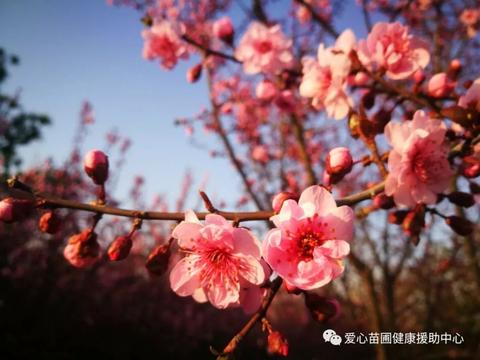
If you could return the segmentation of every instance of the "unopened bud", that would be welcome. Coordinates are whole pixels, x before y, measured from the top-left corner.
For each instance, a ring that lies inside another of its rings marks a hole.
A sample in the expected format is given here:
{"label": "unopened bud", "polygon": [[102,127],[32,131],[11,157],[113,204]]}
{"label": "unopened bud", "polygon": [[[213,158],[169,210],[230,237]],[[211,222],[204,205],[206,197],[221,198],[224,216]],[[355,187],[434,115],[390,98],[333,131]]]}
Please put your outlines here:
{"label": "unopened bud", "polygon": [[480,185],[474,182],[470,182],[469,187],[472,194],[480,194]]}
{"label": "unopened bud", "polygon": [[388,214],[388,221],[389,223],[398,225],[402,224],[409,211],[407,210],[397,210]]}
{"label": "unopened bud", "polygon": [[373,204],[376,208],[380,208],[386,210],[393,208],[395,205],[394,201],[392,196],[388,196],[384,193],[383,193],[376,195],[373,199]]}
{"label": "unopened bud", "polygon": [[220,39],[231,46],[233,44],[234,32],[234,28],[230,18],[226,16],[216,20],[213,24],[213,32],[214,36]]}
{"label": "unopened bud", "polygon": [[461,166],[461,174],[467,178],[475,178],[479,176],[480,174],[480,159],[479,159],[474,156],[467,156],[463,158],[463,162]]}
{"label": "unopened bud", "polygon": [[200,63],[190,68],[187,72],[186,78],[189,83],[193,83],[197,82],[200,78],[202,73],[202,64]]}
{"label": "unopened bud", "polygon": [[421,231],[425,224],[425,209],[423,205],[417,205],[414,210],[408,212],[402,224],[402,227],[405,233],[409,236],[414,237],[419,235]]}
{"label": "unopened bud", "polygon": [[108,256],[111,261],[119,261],[125,259],[129,254],[132,247],[132,241],[130,236],[119,236],[111,243],[108,249]]}
{"label": "unopened bud", "polygon": [[422,70],[418,70],[413,74],[413,78],[416,84],[418,84],[422,83],[425,79],[425,74]]}
{"label": "unopened bud", "polygon": [[448,216],[445,220],[446,222],[450,227],[453,231],[462,236],[466,236],[470,235],[473,231],[474,227],[473,223],[466,219],[462,217],[454,215],[450,216]]}
{"label": "unopened bud", "polygon": [[332,177],[333,182],[335,183],[339,181],[347,174],[351,171],[353,164],[353,160],[350,152],[348,148],[344,147],[339,147],[331,150],[328,154],[326,158],[326,170]]}
{"label": "unopened bud", "polygon": [[469,207],[473,206],[475,204],[475,200],[473,195],[469,193],[459,191],[455,191],[447,195],[447,197],[449,201],[456,205],[468,208]]}
{"label": "unopened bud", "polygon": [[34,202],[29,200],[12,198],[13,197],[9,197],[4,199],[0,202],[0,221],[7,223],[11,223],[23,220],[31,214],[34,208]]}
{"label": "unopened bud", "polygon": [[109,166],[108,158],[102,151],[98,150],[90,150],[86,155],[84,159],[84,167],[85,171],[89,177],[93,180],[95,184],[99,185],[103,185],[108,178],[108,174]]}
{"label": "unopened bud", "polygon": [[461,61],[458,59],[454,59],[450,62],[449,71],[450,71],[455,74],[459,72],[461,70],[462,66]]}
{"label": "unopened bud", "polygon": [[276,95],[277,91],[277,89],[273,83],[267,80],[262,80],[264,81],[259,82],[256,88],[256,97],[262,100],[271,100]]}
{"label": "unopened bud", "polygon": [[67,245],[64,250],[64,256],[73,266],[80,267],[85,267],[93,264],[99,259],[100,251],[100,247],[97,241],[97,236],[91,227],[79,233],[72,236],[70,238]]}
{"label": "unopened bud", "polygon": [[52,211],[48,211],[41,216],[39,222],[39,229],[43,232],[50,234],[55,234],[59,229],[61,225],[61,221],[59,217]]}
{"label": "unopened bud", "polygon": [[271,331],[268,336],[268,352],[273,355],[278,355],[286,357],[288,354],[288,350],[289,350],[287,341],[280,332],[276,331]]}
{"label": "unopened bud", "polygon": [[359,72],[355,75],[354,80],[355,85],[359,86],[363,86],[367,84],[370,78],[369,77],[365,72]]}
{"label": "unopened bud", "polygon": [[312,317],[317,321],[324,323],[334,319],[338,317],[340,313],[340,305],[336,299],[324,297],[314,293],[305,293],[305,303],[307,307],[311,313]]}
{"label": "unopened bud", "polygon": [[429,81],[427,86],[428,94],[433,97],[437,97],[438,98],[446,96],[454,89],[455,83],[451,81],[448,77],[446,73],[438,73],[433,76]]}
{"label": "unopened bud", "polygon": [[273,197],[272,202],[272,209],[276,212],[274,213],[279,213],[281,209],[284,202],[285,201],[290,199],[297,200],[298,200],[298,196],[293,193],[284,191],[277,194]]}
{"label": "unopened bud", "polygon": [[149,254],[145,265],[149,273],[156,275],[162,275],[167,271],[170,255],[170,244],[165,244],[167,245],[162,245],[158,246]]}

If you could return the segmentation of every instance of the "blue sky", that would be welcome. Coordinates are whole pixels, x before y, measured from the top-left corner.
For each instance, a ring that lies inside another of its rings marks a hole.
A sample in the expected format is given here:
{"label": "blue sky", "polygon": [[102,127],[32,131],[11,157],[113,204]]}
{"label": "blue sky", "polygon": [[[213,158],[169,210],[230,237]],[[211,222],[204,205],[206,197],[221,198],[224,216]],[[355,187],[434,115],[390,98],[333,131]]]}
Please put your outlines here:
{"label": "blue sky", "polygon": [[[174,199],[186,168],[192,170],[198,185],[208,173],[208,188],[215,198],[237,199],[230,195],[242,187],[226,160],[210,158],[208,154],[190,145],[182,129],[173,125],[173,118],[192,115],[208,104],[206,90],[203,82],[193,85],[186,83],[185,73],[191,63],[182,62],[171,72],[164,71],[157,64],[145,61],[141,56],[142,43],[139,13],[129,8],[107,6],[104,0],[1,0],[0,5],[0,47],[21,57],[21,65],[12,69],[11,76],[6,85],[8,92],[22,88],[22,102],[28,110],[47,113],[55,123],[45,131],[45,138],[22,151],[26,166],[34,165],[51,155],[58,164],[68,155],[78,120],[78,115],[82,101],[87,100],[93,104],[96,120],[93,133],[89,136],[84,150],[103,147],[105,132],[117,127],[121,134],[128,135],[133,142],[116,194],[122,198],[136,174],[145,175],[148,194],[170,192],[170,200]],[[351,6],[340,19],[338,28],[353,27],[357,34],[363,32],[362,23],[358,23],[358,8]],[[203,137],[201,141],[214,141],[213,137]]]}

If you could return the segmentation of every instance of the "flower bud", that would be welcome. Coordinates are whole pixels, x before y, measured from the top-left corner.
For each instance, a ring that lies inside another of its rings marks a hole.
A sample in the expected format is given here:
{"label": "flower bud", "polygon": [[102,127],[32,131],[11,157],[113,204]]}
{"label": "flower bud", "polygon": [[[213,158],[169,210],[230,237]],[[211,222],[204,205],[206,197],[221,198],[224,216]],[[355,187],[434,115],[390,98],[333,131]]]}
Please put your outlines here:
{"label": "flower bud", "polygon": [[61,225],[61,221],[59,217],[52,211],[48,211],[41,216],[39,222],[39,229],[43,232],[50,234],[55,234],[59,229]]}
{"label": "flower bud", "polygon": [[469,186],[471,193],[477,195],[475,194],[480,194],[480,185],[474,182],[470,182]]}
{"label": "flower bud", "polygon": [[202,64],[200,63],[190,68],[187,72],[186,76],[187,80],[189,83],[193,83],[197,82],[200,78],[202,73]]}
{"label": "flower bud", "polygon": [[415,237],[419,235],[421,231],[425,224],[425,212],[424,205],[417,205],[414,210],[408,212],[402,223],[402,227],[404,231],[407,235],[411,237]]}
{"label": "flower bud", "polygon": [[130,236],[119,236],[111,243],[107,251],[109,259],[112,261],[119,261],[125,259],[129,254],[132,247],[132,241]]}
{"label": "flower bud", "polygon": [[339,181],[347,174],[351,171],[353,165],[353,161],[352,157],[348,148],[344,147],[338,147],[331,150],[328,154],[326,158],[326,170],[332,177],[333,182],[335,183]]}
{"label": "flower bud", "polygon": [[11,198],[13,197],[9,197],[4,199],[0,202],[0,221],[7,223],[11,223],[23,220],[31,214],[34,208],[34,202],[30,200]]}
{"label": "flower bud", "polygon": [[429,80],[427,88],[428,93],[430,96],[439,98],[447,95],[455,88],[455,83],[449,80],[446,73],[437,73]]}
{"label": "flower bud", "polygon": [[108,158],[102,151],[98,150],[90,150],[86,155],[84,159],[84,169],[88,176],[93,180],[95,184],[99,185],[103,185],[108,178],[108,173],[109,165]]}
{"label": "flower bud", "polygon": [[421,70],[417,70],[413,75],[413,80],[414,80],[416,84],[418,84],[422,83],[425,79],[425,73]]}
{"label": "flower bud", "polygon": [[266,146],[264,145],[257,145],[253,148],[251,156],[252,156],[253,161],[254,160],[261,163],[267,163],[269,159],[269,154]]}
{"label": "flower bud", "polygon": [[287,340],[283,337],[281,333],[277,331],[271,331],[268,336],[268,352],[273,355],[278,355],[286,357],[288,354],[288,344]]}
{"label": "flower bud", "polygon": [[272,202],[272,209],[273,209],[275,213],[279,213],[281,209],[283,204],[285,200],[291,199],[296,201],[298,200],[298,196],[293,193],[284,191],[277,194],[273,197]]}
{"label": "flower bud", "polygon": [[268,101],[269,100],[270,100],[276,95],[277,91],[275,85],[271,82],[267,80],[262,80],[264,81],[259,82],[257,86],[256,87],[256,95],[259,99]]}
{"label": "flower bud", "polygon": [[311,314],[313,318],[317,321],[324,323],[334,319],[338,317],[340,313],[340,305],[336,299],[324,297],[314,293],[305,293],[305,303]]}
{"label": "flower bud", "polygon": [[468,220],[462,217],[454,215],[450,216],[448,216],[445,220],[447,224],[448,224],[453,231],[462,236],[467,236],[471,234],[473,232],[474,228],[474,224]]}
{"label": "flower bud", "polygon": [[354,80],[355,85],[360,86],[366,85],[367,84],[369,80],[369,76],[364,72],[359,72],[355,75]]}
{"label": "flower bud", "polygon": [[447,195],[447,197],[451,203],[452,203],[459,206],[468,208],[474,205],[475,204],[475,200],[473,195],[469,193],[458,191],[454,191]]}
{"label": "flower bud", "polygon": [[231,46],[233,44],[234,30],[233,25],[230,18],[226,16],[216,20],[213,24],[213,32],[214,36],[220,39]]}
{"label": "flower bud", "polygon": [[91,227],[79,233],[72,236],[70,238],[67,245],[64,250],[64,257],[74,266],[79,268],[89,266],[96,262],[99,258],[100,252],[100,247],[97,241],[97,236]]}
{"label": "flower bud", "polygon": [[409,211],[407,210],[397,210],[388,214],[388,221],[389,223],[398,225],[402,224]]}
{"label": "flower bud", "polygon": [[167,271],[170,255],[170,243],[165,245],[161,245],[154,248],[150,254],[149,254],[145,265],[149,273],[156,275],[162,275]]}
{"label": "flower bud", "polygon": [[479,176],[480,174],[480,159],[477,158],[473,156],[467,156],[463,158],[463,162],[461,166],[461,174],[467,178],[475,178]]}
{"label": "flower bud", "polygon": [[373,204],[376,208],[380,208],[386,210],[393,208],[395,205],[394,201],[392,196],[388,196],[384,193],[383,193],[376,195],[373,199]]}

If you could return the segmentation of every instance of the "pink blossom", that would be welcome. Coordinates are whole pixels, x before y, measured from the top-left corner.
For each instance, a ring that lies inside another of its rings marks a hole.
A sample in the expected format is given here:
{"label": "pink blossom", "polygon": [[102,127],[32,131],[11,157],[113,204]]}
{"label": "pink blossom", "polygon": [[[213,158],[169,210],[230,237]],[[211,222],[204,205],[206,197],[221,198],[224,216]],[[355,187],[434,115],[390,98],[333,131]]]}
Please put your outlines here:
{"label": "pink blossom", "polygon": [[270,100],[276,95],[277,91],[276,87],[273,83],[267,80],[264,80],[259,83],[258,84],[256,88],[256,97],[262,100]]}
{"label": "pink blossom", "polygon": [[396,204],[411,207],[419,203],[434,204],[437,199],[437,195],[446,189],[451,178],[452,174],[447,157],[448,153],[448,146],[444,141],[446,130],[446,125],[437,119],[430,119],[424,112],[419,110],[414,115],[413,120],[400,123],[389,122],[385,128],[385,134],[389,143],[393,148],[390,152],[388,163],[390,173],[387,178],[385,188],[386,195],[393,196]]}
{"label": "pink blossom", "polygon": [[395,80],[405,79],[414,74],[417,70],[425,68],[430,63],[430,56],[427,48],[427,44],[422,40],[408,33],[408,26],[404,26],[398,22],[390,23],[380,22],[375,25],[365,41],[363,40],[358,43],[358,56],[362,63],[368,67],[374,67],[385,70],[388,77]]}
{"label": "pink blossom", "polygon": [[261,23],[253,21],[250,25],[246,32],[243,36],[235,52],[237,59],[243,62],[244,71],[248,74],[255,74],[260,72],[271,73],[277,73],[292,66],[294,59],[292,52],[292,41],[283,34],[279,25],[268,27]]}
{"label": "pink blossom", "polygon": [[312,106],[319,110],[325,109],[328,116],[338,120],[344,118],[352,105],[352,101],[346,92],[346,81],[350,71],[351,66],[351,62],[348,56],[355,43],[355,37],[352,31],[348,29],[339,36],[334,47],[325,49],[323,44],[320,44],[317,59],[307,57],[303,59],[303,77],[300,86],[300,95],[304,97],[312,98]]}
{"label": "pink blossom", "polygon": [[458,105],[464,108],[469,108],[477,110],[475,111],[480,111],[480,78],[479,78],[474,81],[474,82],[469,88],[465,94],[459,98]]}
{"label": "pink blossom", "polygon": [[455,86],[455,82],[451,81],[448,77],[446,73],[437,73],[429,80],[427,88],[429,96],[438,97],[442,97],[446,96],[453,90]]}
{"label": "pink blossom", "polygon": [[181,250],[187,254],[177,263],[170,273],[170,283],[173,290],[180,296],[192,296],[199,301],[207,300],[214,306],[221,309],[241,303],[242,299],[249,298],[248,294],[241,294],[246,289],[255,293],[250,287],[261,285],[266,278],[265,270],[261,263],[261,250],[259,242],[250,231],[243,228],[235,228],[220,215],[210,214],[206,216],[205,224],[201,223],[192,211],[186,213],[186,218],[174,229],[172,236],[176,239]]}
{"label": "pink blossom", "polygon": [[143,31],[142,36],[145,42],[144,44],[143,53],[144,58],[150,60],[159,59],[162,66],[166,69],[170,69],[174,68],[180,58],[184,59],[188,58],[188,50],[186,45],[181,38],[182,26],[165,20],[155,21],[152,27]]}
{"label": "pink blossom", "polygon": [[460,16],[460,20],[464,25],[468,27],[472,27],[477,24],[480,18],[480,11],[476,9],[472,8],[468,8],[463,10]]}
{"label": "pink blossom", "polygon": [[280,213],[269,218],[277,227],[267,233],[263,246],[264,257],[268,264],[285,280],[290,284],[304,290],[312,290],[325,285],[342,274],[344,268],[341,260],[350,252],[349,240],[353,237],[353,224],[354,214],[351,208],[347,206],[338,207],[332,195],[323,187],[315,185],[310,187],[303,191],[298,202],[290,199],[283,202]]}

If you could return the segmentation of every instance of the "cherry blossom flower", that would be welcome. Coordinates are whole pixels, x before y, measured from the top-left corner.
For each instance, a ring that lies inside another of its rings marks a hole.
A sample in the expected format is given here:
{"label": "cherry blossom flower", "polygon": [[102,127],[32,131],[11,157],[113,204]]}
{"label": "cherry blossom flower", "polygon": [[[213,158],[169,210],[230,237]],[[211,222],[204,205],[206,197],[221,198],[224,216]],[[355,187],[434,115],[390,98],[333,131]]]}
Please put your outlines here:
{"label": "cherry blossom flower", "polygon": [[386,76],[394,80],[399,80],[407,78],[414,74],[417,70],[425,68],[430,62],[430,56],[427,48],[427,44],[422,40],[408,33],[408,27],[404,26],[398,22],[390,23],[380,22],[375,25],[366,40],[359,41],[358,46],[358,55],[361,62],[366,66],[370,68],[378,68],[386,71]]}
{"label": "cherry blossom flower", "polygon": [[201,223],[193,212],[188,211],[184,220],[174,229],[172,236],[176,239],[181,250],[187,254],[175,265],[170,274],[170,283],[174,292],[181,296],[193,296],[195,300],[202,302],[208,300],[213,306],[222,309],[232,305],[237,305],[243,301],[247,304],[251,299],[251,294],[241,294],[245,291],[251,292],[253,297],[260,292],[250,287],[261,285],[266,279],[266,272],[261,263],[261,248],[259,242],[250,231],[243,228],[236,228],[220,215],[210,214],[206,216],[205,224]]}
{"label": "cherry blossom flower", "polygon": [[279,25],[270,27],[258,22],[252,22],[246,32],[243,36],[235,52],[237,59],[243,62],[243,67],[246,74],[255,74],[260,72],[271,73],[276,73],[289,68],[293,65],[294,59],[291,49],[292,45],[292,41],[283,34]]}
{"label": "cherry blossom flower", "polygon": [[178,24],[168,21],[163,20],[159,21],[155,21],[152,27],[143,31],[142,36],[144,39],[143,57],[148,60],[159,59],[162,67],[169,70],[175,67],[179,59],[184,59],[188,58],[188,48],[181,38],[182,26]]}
{"label": "cherry blossom flower", "polygon": [[480,111],[480,78],[479,78],[474,81],[474,82],[469,88],[465,94],[459,98],[458,105],[464,108],[469,108],[473,109],[477,111]]}
{"label": "cherry blossom flower", "polygon": [[312,106],[319,110],[325,109],[329,117],[339,120],[345,117],[352,105],[352,101],[346,92],[347,80],[351,66],[351,62],[348,56],[355,43],[355,37],[352,31],[347,28],[339,37],[336,42],[334,47],[325,49],[324,44],[320,44],[317,59],[307,57],[302,60],[303,66],[303,77],[300,86],[300,95],[304,97],[312,98]]}
{"label": "cherry blossom flower", "polygon": [[312,290],[325,285],[342,274],[344,268],[341,260],[348,255],[350,248],[348,241],[352,239],[354,214],[352,209],[346,205],[338,207],[332,195],[323,187],[315,185],[310,187],[303,191],[298,202],[290,199],[284,201],[280,213],[270,218],[276,227],[268,232],[263,244],[264,257],[268,264],[289,284],[304,290]]}
{"label": "cherry blossom flower", "polygon": [[386,195],[393,196],[396,204],[411,207],[419,203],[428,204],[434,204],[437,199],[437,195],[447,188],[452,174],[447,157],[448,153],[448,147],[444,142],[446,130],[445,124],[436,119],[430,119],[423,111],[419,110],[414,115],[413,120],[400,123],[390,122],[385,128],[385,134],[389,143],[393,148],[390,152],[388,163],[390,173],[387,178],[385,188]]}

